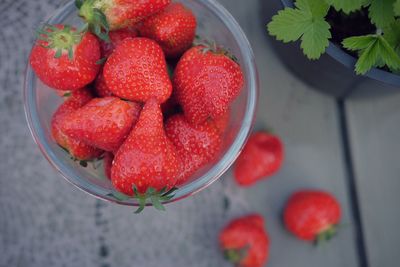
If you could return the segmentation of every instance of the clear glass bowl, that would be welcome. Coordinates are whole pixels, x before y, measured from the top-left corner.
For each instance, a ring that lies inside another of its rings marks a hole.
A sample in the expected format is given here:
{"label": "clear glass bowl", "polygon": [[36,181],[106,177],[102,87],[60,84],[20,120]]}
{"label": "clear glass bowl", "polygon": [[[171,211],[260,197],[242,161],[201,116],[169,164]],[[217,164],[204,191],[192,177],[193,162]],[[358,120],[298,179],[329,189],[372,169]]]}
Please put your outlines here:
{"label": "clear glass bowl", "polygon": [[[230,124],[224,139],[224,147],[218,159],[195,174],[191,180],[177,190],[175,196],[168,202],[173,202],[192,195],[207,187],[223,175],[233,163],[241,151],[248,137],[252,127],[255,114],[259,85],[254,56],[250,45],[245,35],[238,24],[225,8],[213,0],[180,0],[196,14],[198,21],[198,35],[205,39],[212,40],[228,49],[237,57],[245,76],[245,85],[241,94],[232,106]],[[90,164],[85,168],[72,160],[69,155],[56,144],[51,137],[50,124],[52,115],[62,102],[61,98],[52,90],[39,81],[28,63],[25,77],[24,94],[25,111],[28,124],[33,137],[44,155],[53,167],[57,169],[66,180],[82,190],[101,199],[125,205],[137,206],[136,200],[119,201],[108,194],[115,192],[110,182],[103,173],[103,167]],[[78,26],[83,23],[78,17],[73,0],[59,9],[47,22],[52,24],[63,23]]]}

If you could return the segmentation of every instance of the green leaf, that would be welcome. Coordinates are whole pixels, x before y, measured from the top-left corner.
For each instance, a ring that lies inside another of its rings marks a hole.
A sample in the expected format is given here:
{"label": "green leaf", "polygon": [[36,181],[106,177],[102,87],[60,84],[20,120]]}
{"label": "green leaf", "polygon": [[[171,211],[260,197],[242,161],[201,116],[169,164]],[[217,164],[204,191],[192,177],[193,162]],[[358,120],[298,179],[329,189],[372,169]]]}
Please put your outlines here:
{"label": "green leaf", "polygon": [[339,11],[341,10],[347,14],[353,11],[361,9],[361,7],[368,1],[364,0],[326,0],[324,1],[335,8],[335,10]]}
{"label": "green leaf", "polygon": [[298,40],[304,33],[304,29],[307,28],[310,23],[311,17],[307,17],[304,13],[299,10],[297,10],[290,8],[286,8],[278,12],[278,14],[272,17],[272,21],[267,25],[268,29],[270,35],[275,36],[277,40],[280,40],[286,43],[289,42]]}
{"label": "green leaf", "polygon": [[400,58],[393,48],[387,41],[383,36],[379,36],[379,41],[380,47],[379,45],[380,52],[380,56],[382,59],[390,69],[392,69],[396,70],[400,69]]}
{"label": "green leaf", "polygon": [[355,51],[359,51],[360,56],[355,66],[355,70],[357,74],[364,74],[368,71],[373,67],[378,66],[382,67],[382,66],[386,65],[390,68],[396,70],[400,69],[400,58],[388,41],[381,35],[368,35],[364,36],[351,37],[347,38],[342,42],[344,47],[350,50]]}
{"label": "green leaf", "polygon": [[330,26],[326,21],[322,19],[316,19],[309,27],[305,32],[301,38],[302,42],[301,43],[301,47],[304,53],[308,58],[312,60],[314,59],[318,59],[321,55],[325,51],[329,44],[328,39],[332,37],[329,30]]}
{"label": "green leaf", "polygon": [[329,5],[323,1],[319,0],[298,0],[295,2],[295,6],[300,10],[307,13],[308,15],[313,17],[316,18],[320,17],[321,18],[325,17],[328,12],[329,8]]}
{"label": "green leaf", "polygon": [[396,50],[400,45],[400,19],[398,19],[383,29],[384,33],[384,37],[392,47]]}
{"label": "green leaf", "polygon": [[324,2],[320,0],[298,0],[295,4],[296,8],[286,8],[278,12],[278,14],[272,17],[272,21],[267,26],[270,35],[275,36],[279,40],[286,42],[296,41],[301,38],[301,47],[305,55],[310,59],[315,59],[319,58],[329,44],[328,40],[331,36],[329,31],[330,26],[324,19],[330,7]]}
{"label": "green leaf", "polygon": [[343,47],[352,51],[355,51],[365,49],[376,39],[376,36],[374,35],[367,35],[363,36],[357,36],[351,37],[344,39],[342,43]]}
{"label": "green leaf", "polygon": [[394,4],[393,5],[393,9],[396,16],[400,16],[400,0],[396,0]]}
{"label": "green leaf", "polygon": [[369,16],[371,20],[371,22],[375,24],[378,28],[383,28],[390,24],[394,22],[395,18],[394,11],[394,4],[395,0],[372,0],[370,5],[369,8]]}

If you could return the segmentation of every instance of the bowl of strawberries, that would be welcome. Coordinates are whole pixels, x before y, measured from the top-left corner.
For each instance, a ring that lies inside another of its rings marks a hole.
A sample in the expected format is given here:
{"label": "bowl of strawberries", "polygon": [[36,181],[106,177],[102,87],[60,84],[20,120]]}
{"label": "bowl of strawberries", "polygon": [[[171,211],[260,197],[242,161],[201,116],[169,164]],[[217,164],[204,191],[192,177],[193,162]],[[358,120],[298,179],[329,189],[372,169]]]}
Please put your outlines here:
{"label": "bowl of strawberries", "polygon": [[258,81],[254,57],[249,43],[240,27],[229,13],[214,0],[184,0],[173,2],[169,0],[80,0],[66,4],[37,30],[37,39],[32,47],[25,78],[24,94],[26,118],[33,137],[44,155],[66,180],[86,192],[98,198],[125,205],[138,206],[138,213],[146,206],[151,205],[160,210],[166,209],[163,204],[179,200],[196,193],[213,183],[231,166],[241,151],[251,131],[257,103]]}

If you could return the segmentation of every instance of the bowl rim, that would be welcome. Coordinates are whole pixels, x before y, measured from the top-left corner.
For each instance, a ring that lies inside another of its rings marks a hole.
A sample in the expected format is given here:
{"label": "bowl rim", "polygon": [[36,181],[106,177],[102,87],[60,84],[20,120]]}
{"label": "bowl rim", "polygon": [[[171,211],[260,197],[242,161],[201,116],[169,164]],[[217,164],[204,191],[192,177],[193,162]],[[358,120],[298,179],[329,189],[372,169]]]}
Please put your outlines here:
{"label": "bowl rim", "polygon": [[[259,91],[259,79],[254,54],[248,39],[239,25],[230,13],[220,4],[214,0],[192,0],[208,9],[222,22],[233,35],[241,53],[244,59],[241,65],[245,72],[249,74],[246,80],[248,91],[247,103],[243,121],[234,141],[217,163],[210,168],[207,172],[195,180],[178,189],[172,199],[163,203],[171,203],[193,195],[208,187],[217,180],[229,169],[241,152],[251,132],[254,123],[257,106],[257,102]],[[82,179],[78,179],[74,173],[66,165],[60,164],[57,156],[52,150],[45,137],[44,129],[41,127],[37,110],[36,95],[36,90],[33,85],[36,76],[29,64],[28,60],[25,73],[24,87],[23,94],[25,115],[29,129],[34,140],[45,157],[49,162],[61,175],[64,179],[79,189],[99,199],[123,205],[132,206],[139,205],[131,199],[128,201],[121,201],[107,195],[110,191],[100,187]],[[55,23],[66,18],[75,8],[74,1],[72,0],[55,11],[53,15],[47,21],[47,23]]]}

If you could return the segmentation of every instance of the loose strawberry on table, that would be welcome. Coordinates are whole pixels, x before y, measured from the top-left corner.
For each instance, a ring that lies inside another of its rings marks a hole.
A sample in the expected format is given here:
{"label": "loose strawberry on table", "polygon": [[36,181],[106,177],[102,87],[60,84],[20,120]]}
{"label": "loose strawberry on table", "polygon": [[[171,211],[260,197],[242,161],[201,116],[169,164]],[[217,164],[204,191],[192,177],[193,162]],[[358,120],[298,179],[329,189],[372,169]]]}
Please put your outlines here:
{"label": "loose strawberry on table", "polygon": [[86,88],[82,88],[74,91],[71,94],[61,106],[57,110],[54,114],[52,118],[51,125],[51,129],[52,135],[54,139],[58,144],[69,152],[72,156],[74,158],[78,160],[91,160],[100,157],[103,152],[99,149],[96,148],[76,139],[69,137],[63,130],[62,132],[61,126],[67,116],[90,101],[93,98],[91,94]]}
{"label": "loose strawberry on table", "polygon": [[34,71],[40,80],[51,88],[59,90],[77,90],[89,84],[95,79],[100,67],[97,63],[100,58],[100,47],[99,42],[95,36],[88,32],[84,33],[78,31],[73,27],[66,25],[46,25],[44,28],[38,31],[38,39],[31,52],[30,57],[30,63]]}
{"label": "loose strawberry on table", "polygon": [[114,160],[111,172],[112,183],[117,190],[129,196],[133,196],[139,200],[140,206],[140,210],[144,208],[146,199],[149,197],[155,207],[162,209],[160,202],[167,199],[160,192],[165,192],[171,189],[176,185],[180,167],[180,160],[173,144],[167,137],[164,129],[162,112],[160,106],[155,99],[150,99],[144,106],[137,123],[128,137],[116,154]]}
{"label": "loose strawberry on table", "polygon": [[186,118],[192,123],[201,123],[210,118],[218,118],[226,113],[230,105],[240,93],[244,83],[244,79],[242,71],[239,65],[221,48],[201,45],[189,49],[181,58],[175,70],[173,82],[178,102],[182,107]]}
{"label": "loose strawberry on table", "polygon": [[88,144],[106,151],[114,152],[120,147],[139,117],[141,107],[138,103],[124,101],[114,97],[105,97],[103,98],[97,98],[92,100],[82,107],[71,113],[66,116],[61,125],[62,130],[70,137],[79,140]]}
{"label": "loose strawberry on table", "polygon": [[150,38],[159,43],[167,57],[176,57],[181,55],[189,48],[190,48],[195,38],[197,25],[196,18],[190,9],[179,3],[172,3],[160,12],[144,20],[139,28],[141,36]]}
{"label": "loose strawberry on table", "polygon": [[284,155],[284,147],[279,137],[265,132],[257,132],[252,134],[235,164],[234,169],[234,174],[237,184],[244,186],[250,186],[262,179],[269,177],[277,172],[282,166]]}
{"label": "loose strawberry on table", "polygon": [[170,0],[92,0],[77,0],[76,4],[79,9],[79,15],[89,24],[89,28],[98,34],[100,38],[103,38],[105,33],[109,30],[113,30],[132,26],[139,22],[145,18],[160,11],[170,3]]}
{"label": "loose strawberry on table", "polygon": [[284,222],[287,229],[297,237],[304,240],[317,242],[328,241],[336,234],[338,225],[341,218],[341,210],[340,205],[334,196],[327,192],[316,190],[305,190],[294,193],[289,199],[284,210]]}
{"label": "loose strawberry on table", "polygon": [[179,114],[169,118],[166,123],[165,128],[168,138],[173,142],[182,161],[182,167],[179,175],[177,184],[179,185],[184,183],[198,170],[215,159],[221,149],[222,141],[220,137],[219,132],[215,125],[211,120],[199,125],[193,125],[189,124],[183,115]]}
{"label": "loose strawberry on table", "polygon": [[221,232],[219,236],[219,242],[222,250],[223,250],[225,258],[236,266],[245,267],[262,267],[267,262],[269,255],[269,238],[265,229],[265,223],[263,217],[258,214],[253,214],[239,218],[238,218],[230,222]]}
{"label": "loose strawberry on table", "polygon": [[171,96],[172,90],[172,85],[168,74],[166,62],[162,49],[156,42],[146,38],[128,38],[123,41],[115,50],[109,58],[106,63],[103,70],[103,74],[107,85],[113,94],[124,99],[141,102],[145,102],[154,97],[159,103],[163,103]]}

